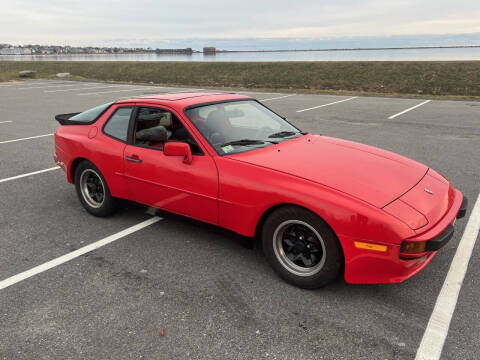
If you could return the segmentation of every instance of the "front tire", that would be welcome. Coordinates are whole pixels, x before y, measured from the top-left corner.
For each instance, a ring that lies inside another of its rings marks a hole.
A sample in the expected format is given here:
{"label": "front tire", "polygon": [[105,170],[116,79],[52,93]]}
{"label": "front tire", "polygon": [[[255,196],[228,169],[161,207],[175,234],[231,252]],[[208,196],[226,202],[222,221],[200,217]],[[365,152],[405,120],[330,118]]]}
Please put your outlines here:
{"label": "front tire", "polygon": [[262,240],[265,256],[272,267],[284,280],[299,287],[310,289],[322,287],[336,278],[343,264],[343,254],[338,239],[330,227],[319,217],[313,213],[303,208],[292,206],[286,206],[278,209],[268,216],[262,230]]}
{"label": "front tire", "polygon": [[86,210],[93,215],[100,217],[104,217],[112,214],[115,210],[115,198],[111,196],[108,186],[103,176],[97,167],[92,163],[85,160],[79,164],[75,172],[75,185],[77,194],[81,203]]}

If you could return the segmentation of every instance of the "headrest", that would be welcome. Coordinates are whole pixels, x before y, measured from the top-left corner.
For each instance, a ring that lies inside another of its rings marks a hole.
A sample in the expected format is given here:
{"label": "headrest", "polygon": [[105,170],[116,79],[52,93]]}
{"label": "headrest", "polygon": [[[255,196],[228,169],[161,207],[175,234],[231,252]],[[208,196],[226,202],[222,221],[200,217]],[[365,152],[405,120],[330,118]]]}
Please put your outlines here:
{"label": "headrest", "polygon": [[164,127],[168,127],[172,126],[172,114],[169,112],[165,112],[167,113],[164,113],[160,120],[160,121],[159,125],[166,126]]}
{"label": "headrest", "polygon": [[136,133],[136,139],[142,141],[153,141],[164,142],[168,140],[168,133],[165,127],[160,125],[154,127],[141,130]]}
{"label": "headrest", "polygon": [[142,122],[143,121],[151,121],[155,120],[158,121],[158,124],[163,126],[168,127],[172,125],[172,114],[169,112],[153,112],[155,113],[147,114],[143,114],[143,113],[138,116],[138,120]]}
{"label": "headrest", "polygon": [[209,121],[213,121],[215,122],[220,121],[224,121],[226,117],[225,114],[225,112],[220,110],[215,110],[211,112],[210,112],[207,119]]}

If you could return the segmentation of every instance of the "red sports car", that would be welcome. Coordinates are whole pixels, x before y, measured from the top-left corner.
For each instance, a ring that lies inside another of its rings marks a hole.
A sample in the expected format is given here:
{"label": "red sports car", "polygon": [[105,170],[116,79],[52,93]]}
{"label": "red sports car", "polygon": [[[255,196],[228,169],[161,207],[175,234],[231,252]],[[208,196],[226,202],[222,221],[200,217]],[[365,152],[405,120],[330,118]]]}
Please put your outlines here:
{"label": "red sports car", "polygon": [[56,115],[60,125],[55,132],[55,162],[65,170],[68,181],[74,184],[80,201],[87,211],[96,216],[106,216],[114,212],[116,199],[130,200],[220,226],[246,236],[261,239],[267,260],[283,279],[303,288],[316,288],[327,284],[344,269],[345,280],[350,283],[392,283],[404,281],[421,270],[453,235],[455,220],[465,215],[466,199],[444,176],[422,164],[391,152],[353,142],[303,132],[256,100],[243,95],[222,93],[178,93],[153,95],[108,103],[80,113]]}

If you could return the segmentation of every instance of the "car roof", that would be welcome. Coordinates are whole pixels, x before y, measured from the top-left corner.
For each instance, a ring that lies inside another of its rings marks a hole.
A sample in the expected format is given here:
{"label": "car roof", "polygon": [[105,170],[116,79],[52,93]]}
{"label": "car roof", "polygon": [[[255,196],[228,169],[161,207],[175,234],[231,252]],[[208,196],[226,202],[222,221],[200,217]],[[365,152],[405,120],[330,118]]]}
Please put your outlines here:
{"label": "car roof", "polygon": [[231,100],[252,99],[249,97],[241,94],[222,92],[183,92],[179,93],[149,94],[120,100],[115,103],[137,102],[157,104],[161,105],[162,104],[173,106],[179,108],[184,108],[189,106],[207,103],[211,103]]}

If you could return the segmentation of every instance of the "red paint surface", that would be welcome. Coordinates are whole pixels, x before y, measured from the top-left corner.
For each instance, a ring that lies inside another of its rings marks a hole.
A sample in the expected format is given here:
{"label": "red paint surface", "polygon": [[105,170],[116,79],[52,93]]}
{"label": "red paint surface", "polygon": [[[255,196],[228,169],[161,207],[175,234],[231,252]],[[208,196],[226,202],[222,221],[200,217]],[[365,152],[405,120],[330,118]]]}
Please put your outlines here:
{"label": "red paint surface", "polygon": [[[60,126],[55,133],[55,161],[64,163],[68,181],[73,183],[75,162],[81,159],[87,159],[96,165],[104,176],[113,196],[131,200],[221,226],[246,236],[254,236],[262,216],[274,207],[289,204],[301,206],[315,213],[328,223],[339,239],[345,256],[345,280],[351,283],[389,283],[403,281],[420,271],[434,256],[433,252],[420,259],[403,260],[398,256],[402,240],[417,241],[428,240],[439,234],[454,221],[462,200],[462,194],[453,188],[443,176],[415,161],[387,151],[358,143],[316,135],[307,135],[278,144],[240,154],[219,156],[183,113],[184,108],[192,104],[237,99],[250,99],[245,96],[230,94],[181,93],[151,96],[117,102],[92,125],[76,125]],[[161,149],[148,149],[126,144],[105,135],[100,129],[118,106],[160,106],[173,112],[190,132],[203,151],[204,155],[193,155],[192,163],[184,163],[184,156],[166,156]],[[388,245],[386,253],[354,248],[354,240]],[[141,159],[141,163],[125,161],[126,156]],[[423,188],[431,189],[433,195],[426,193]],[[99,130],[92,138],[94,126]]]}

